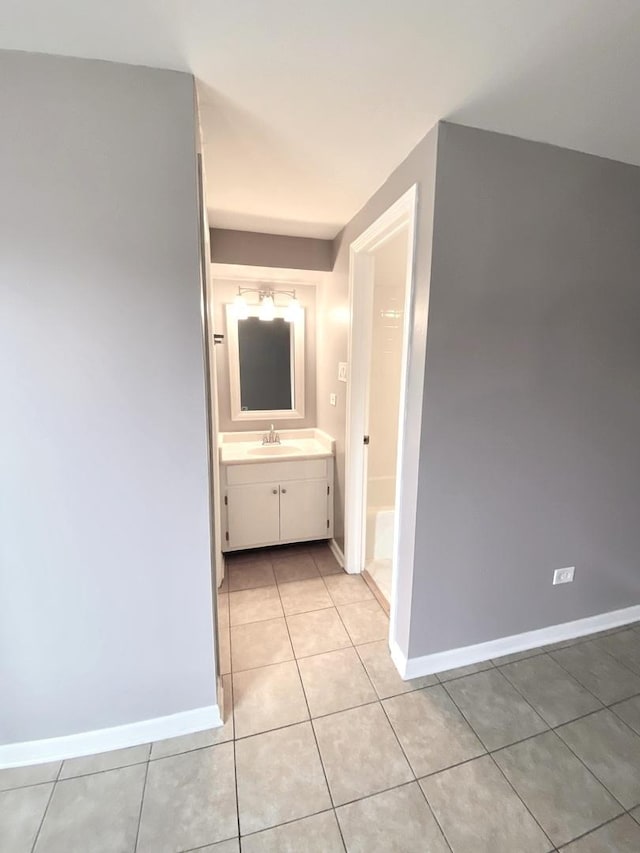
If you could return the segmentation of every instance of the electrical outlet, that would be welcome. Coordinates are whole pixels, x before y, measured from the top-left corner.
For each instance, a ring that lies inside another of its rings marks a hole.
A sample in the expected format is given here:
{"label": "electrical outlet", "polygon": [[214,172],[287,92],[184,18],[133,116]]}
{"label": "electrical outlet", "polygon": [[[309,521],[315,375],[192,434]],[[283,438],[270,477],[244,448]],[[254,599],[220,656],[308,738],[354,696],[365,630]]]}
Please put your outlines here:
{"label": "electrical outlet", "polygon": [[347,363],[341,362],[338,365],[338,380],[343,382],[347,382]]}
{"label": "electrical outlet", "polygon": [[568,568],[556,569],[553,574],[553,585],[569,583],[573,582],[574,578],[575,567],[566,567]]}
{"label": "electrical outlet", "polygon": [[337,396],[335,393],[331,393],[330,396],[330,405],[335,407],[337,404]]}

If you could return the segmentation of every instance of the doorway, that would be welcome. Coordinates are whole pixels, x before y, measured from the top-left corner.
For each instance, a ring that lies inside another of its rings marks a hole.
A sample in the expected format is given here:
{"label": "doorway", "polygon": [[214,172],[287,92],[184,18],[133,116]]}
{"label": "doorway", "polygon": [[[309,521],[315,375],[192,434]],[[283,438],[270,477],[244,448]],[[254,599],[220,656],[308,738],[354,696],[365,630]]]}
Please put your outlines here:
{"label": "doorway", "polygon": [[371,296],[369,372],[365,414],[367,443],[364,447],[364,545],[362,562],[367,581],[374,584],[374,589],[381,595],[388,609],[392,594],[391,586],[392,574],[398,440],[406,284],[408,228],[404,226],[373,252],[374,265]]}
{"label": "doorway", "polygon": [[415,184],[350,246],[350,291],[349,382],[347,394],[347,424],[345,513],[345,569],[351,573],[366,573],[387,603],[390,617],[390,646],[396,665],[406,655],[416,522],[417,484],[417,452],[419,448],[426,325],[415,313],[414,260],[417,190]]}

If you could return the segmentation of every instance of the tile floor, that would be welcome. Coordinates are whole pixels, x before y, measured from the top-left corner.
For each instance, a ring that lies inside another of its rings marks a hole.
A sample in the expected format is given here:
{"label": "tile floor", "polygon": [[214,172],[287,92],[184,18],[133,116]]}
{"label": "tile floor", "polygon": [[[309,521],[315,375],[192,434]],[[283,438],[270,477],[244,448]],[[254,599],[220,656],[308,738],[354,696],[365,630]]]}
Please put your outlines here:
{"label": "tile floor", "polygon": [[312,545],[243,555],[231,560],[219,601],[227,724],[221,729],[84,758],[0,772],[0,850],[4,853],[297,853],[547,853],[638,853],[640,849],[640,626],[629,627],[408,682],[400,680],[387,654],[387,618],[360,577],[344,575],[325,546]]}

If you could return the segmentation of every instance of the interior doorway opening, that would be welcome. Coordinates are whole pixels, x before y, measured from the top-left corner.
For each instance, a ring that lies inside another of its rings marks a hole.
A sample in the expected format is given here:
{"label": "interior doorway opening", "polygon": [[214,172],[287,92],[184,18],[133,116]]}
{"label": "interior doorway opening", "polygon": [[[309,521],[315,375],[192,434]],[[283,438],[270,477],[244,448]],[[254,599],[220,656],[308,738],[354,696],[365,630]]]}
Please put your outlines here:
{"label": "interior doorway opening", "polygon": [[368,321],[371,325],[367,403],[365,413],[367,442],[364,454],[364,528],[363,571],[381,595],[388,609],[392,596],[392,575],[396,494],[398,438],[406,286],[408,229],[406,225],[373,251],[373,278],[370,299],[371,313]]}
{"label": "interior doorway opening", "polygon": [[416,227],[417,188],[415,184],[350,246],[350,328],[349,351],[350,379],[348,387],[347,414],[345,520],[345,569],[352,573],[365,572],[380,597],[386,601],[390,617],[390,648],[397,664],[406,654],[414,556],[417,492],[417,468],[415,450],[419,445],[426,327],[415,314],[414,260]]}

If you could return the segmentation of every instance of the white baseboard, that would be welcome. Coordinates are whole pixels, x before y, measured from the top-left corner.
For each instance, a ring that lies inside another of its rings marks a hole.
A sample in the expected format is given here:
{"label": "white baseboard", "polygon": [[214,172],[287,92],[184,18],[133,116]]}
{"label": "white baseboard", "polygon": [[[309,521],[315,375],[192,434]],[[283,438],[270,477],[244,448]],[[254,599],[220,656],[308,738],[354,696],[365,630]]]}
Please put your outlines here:
{"label": "white baseboard", "polygon": [[331,539],[327,541],[330,549],[341,567],[344,568],[345,564],[345,560],[343,552],[338,545],[335,539]]}
{"label": "white baseboard", "polygon": [[0,769],[23,766],[67,759],[149,743],[155,741],[218,727],[223,724],[218,705],[212,705],[166,716],[108,728],[53,738],[10,744],[0,745]]}
{"label": "white baseboard", "polygon": [[527,650],[621,626],[640,620],[640,605],[630,607],[493,640],[469,646],[409,659],[394,641],[390,645],[391,657],[402,678],[407,680],[492,659],[505,655]]}

